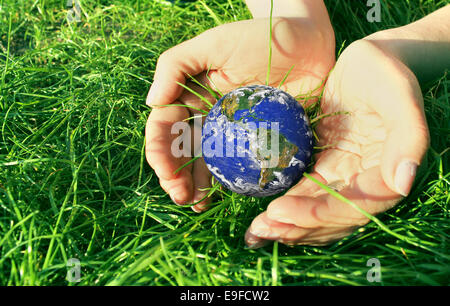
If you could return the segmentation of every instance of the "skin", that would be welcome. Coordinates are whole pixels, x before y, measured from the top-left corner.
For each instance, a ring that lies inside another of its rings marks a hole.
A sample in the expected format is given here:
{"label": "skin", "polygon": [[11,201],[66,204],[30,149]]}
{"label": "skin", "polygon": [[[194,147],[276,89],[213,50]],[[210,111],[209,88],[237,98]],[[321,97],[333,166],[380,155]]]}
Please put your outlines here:
{"label": "skin", "polygon": [[[316,161],[312,175],[323,183],[333,187],[361,208],[373,215],[383,212],[391,208],[410,192],[417,169],[429,145],[429,135],[423,107],[423,99],[418,79],[426,81],[442,75],[446,69],[450,69],[450,4],[420,20],[407,26],[376,33],[352,44],[342,53],[329,77],[325,86],[321,106],[325,114],[340,111],[348,111],[349,115],[331,116],[320,121],[317,130],[320,140],[319,145],[329,145],[333,147],[316,155]],[[331,196],[310,180],[305,178],[283,196],[273,201],[265,212],[255,218],[245,236],[247,246],[255,248],[262,246],[272,239],[287,244],[324,245],[347,236],[359,226],[366,224],[369,220],[348,205]]]}
{"label": "skin", "polygon": [[[423,109],[423,100],[418,79],[425,80],[437,76],[449,67],[450,43],[450,5],[418,21],[404,27],[380,32],[353,43],[344,50],[327,80],[321,105],[323,113],[346,112],[346,114],[331,116],[321,120],[316,130],[320,140],[319,146],[328,146],[325,150],[316,155],[312,176],[335,189],[366,211],[374,215],[391,208],[410,192],[419,165],[429,145],[428,129]],[[254,9],[253,14],[257,19],[224,25],[210,30],[169,50],[160,57],[147,103],[153,107],[146,129],[146,158],[160,179],[161,185],[179,205],[193,203],[206,193],[197,189],[209,186],[210,175],[201,159],[174,176],[173,172],[190,158],[177,159],[169,154],[171,142],[178,135],[171,135],[171,125],[195,113],[183,107],[163,107],[164,104],[176,103],[204,107],[192,94],[182,90],[175,82],[186,83],[185,74],[196,75],[198,80],[226,92],[245,84],[262,84],[265,80],[268,54],[260,50],[267,50],[267,37],[268,20],[262,15],[264,10]],[[324,245],[348,235],[368,220],[353,208],[331,196],[310,180],[304,178],[284,195],[271,202],[267,210],[254,219],[245,236],[246,244],[252,248],[260,247],[273,239],[288,244]],[[276,86],[290,67],[296,64],[283,89],[294,95],[315,90],[327,76],[334,64],[334,35],[322,1],[293,1],[273,1],[284,6],[274,9],[278,17],[273,20],[273,61],[270,84]],[[423,65],[424,47],[432,59],[428,68]],[[192,207],[197,212],[205,209],[206,200]],[[188,86],[203,94],[201,88],[188,82]],[[212,82],[204,76],[209,66],[212,70],[209,75]],[[247,1],[250,9],[255,2]]]}
{"label": "skin", "polygon": [[[248,1],[254,13],[258,18],[226,24],[209,30],[164,52],[158,60],[154,80],[147,98],[147,104],[152,107],[146,129],[146,154],[148,162],[160,179],[160,184],[176,204],[189,204],[198,202],[208,192],[199,190],[210,186],[211,176],[202,158],[198,160],[175,175],[174,171],[188,161],[190,157],[175,158],[170,153],[171,144],[178,135],[171,134],[171,128],[173,124],[199,113],[187,107],[162,107],[168,104],[183,104],[207,110],[206,105],[194,95],[177,84],[177,82],[185,84],[197,92],[209,98],[212,103],[216,102],[204,89],[185,79],[187,75],[192,75],[200,82],[225,93],[243,85],[264,84],[266,80],[269,50],[269,19],[259,16],[262,5],[255,5],[256,1]],[[325,7],[321,1],[276,1],[273,23],[272,44],[273,52],[269,85],[278,86],[290,68],[294,67],[282,88],[294,96],[312,92],[318,94],[322,82],[335,63],[335,49],[334,34]],[[298,8],[297,16],[277,17],[286,13],[290,4],[295,2],[305,4]],[[209,199],[191,207],[198,212],[204,209]],[[270,2],[268,7],[265,15],[269,16]],[[205,75],[209,68],[209,80]]]}
{"label": "skin", "polygon": [[[411,71],[398,61],[391,58],[369,41],[359,41],[348,48],[340,57],[326,84],[321,106],[325,114],[341,111],[349,114],[331,116],[320,121],[316,130],[320,140],[319,145],[328,145],[332,147],[316,155],[316,161],[312,175],[324,184],[332,186],[344,196],[366,211],[374,215],[393,207],[402,197],[400,193],[408,194],[417,168],[428,146],[428,131],[423,109],[423,101],[419,85]],[[306,177],[284,195],[269,204],[267,211],[256,217],[246,234],[247,244],[254,247],[262,244],[267,240],[277,240],[289,244],[323,245],[346,236],[369,220],[347,204],[336,199]],[[409,120],[398,120],[399,114],[404,118]]]}

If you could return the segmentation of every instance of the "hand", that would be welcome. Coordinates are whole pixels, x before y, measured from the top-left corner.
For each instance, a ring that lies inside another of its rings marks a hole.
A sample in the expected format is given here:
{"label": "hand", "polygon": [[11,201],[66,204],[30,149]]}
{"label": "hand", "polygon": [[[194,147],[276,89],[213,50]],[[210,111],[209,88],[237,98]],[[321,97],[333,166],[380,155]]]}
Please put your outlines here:
{"label": "hand", "polygon": [[[324,114],[332,114],[336,112],[345,112],[346,114],[333,115],[323,119],[319,123],[316,131],[320,139],[319,146],[330,146],[315,156],[316,161],[312,176],[336,190],[364,210],[374,215],[383,212],[392,207],[410,192],[417,168],[429,145],[429,135],[423,108],[423,100],[419,84],[414,74],[398,59],[379,47],[376,42],[361,40],[352,44],[342,53],[329,77],[325,86],[321,106]],[[324,245],[347,236],[359,226],[366,224],[369,220],[349,205],[333,197],[309,179],[303,178],[297,185],[293,187],[283,196],[271,202],[266,211],[255,218],[246,234],[245,239],[248,246],[254,248],[262,246],[269,240],[277,240],[286,244]]]}
{"label": "hand", "polygon": [[[174,175],[174,171],[191,159],[188,157],[175,158],[171,153],[171,144],[178,135],[171,134],[172,125],[199,113],[195,109],[178,106],[162,107],[167,104],[182,104],[206,110],[206,105],[194,95],[177,84],[182,83],[208,98],[212,103],[216,102],[208,92],[192,82],[186,82],[187,75],[192,75],[199,81],[223,93],[248,84],[265,84],[269,54],[269,19],[260,18],[226,24],[212,29],[163,53],[158,61],[153,83],[147,99],[147,104],[153,108],[146,125],[146,157],[160,180],[160,184],[165,191],[169,193],[173,201],[180,205],[198,202],[208,193],[199,189],[210,187],[211,175],[202,159],[197,160]],[[335,62],[334,51],[334,33],[328,19],[317,23],[307,18],[273,18],[272,45],[273,51],[269,85],[278,86],[290,68],[294,67],[281,88],[295,96],[316,90],[320,92],[320,86]],[[208,199],[192,207],[197,212],[203,210]],[[209,70],[208,78],[205,74]]]}

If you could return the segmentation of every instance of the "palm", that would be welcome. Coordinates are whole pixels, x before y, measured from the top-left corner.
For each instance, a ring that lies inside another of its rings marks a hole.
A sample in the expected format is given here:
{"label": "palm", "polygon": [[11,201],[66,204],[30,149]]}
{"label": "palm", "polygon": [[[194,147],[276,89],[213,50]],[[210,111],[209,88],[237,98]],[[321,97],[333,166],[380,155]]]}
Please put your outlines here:
{"label": "palm", "polygon": [[[363,209],[372,214],[383,212],[397,203],[401,198],[396,189],[392,164],[398,162],[399,152],[412,160],[415,156],[422,157],[426,149],[426,124],[424,120],[420,90],[417,82],[410,72],[400,63],[388,57],[369,43],[358,43],[342,54],[327,81],[321,103],[322,113],[330,115],[321,120],[317,127],[319,146],[326,146],[324,150],[315,156],[316,162],[312,176],[336,190]],[[264,213],[255,218],[246,235],[247,245],[258,247],[268,240],[277,240],[290,244],[305,244],[322,245],[341,238],[349,234],[358,226],[367,223],[368,219],[349,205],[336,199],[310,180],[305,178],[284,195],[272,202]],[[402,143],[420,134],[421,139],[412,150]],[[411,155],[410,151],[414,151],[416,155]]]}
{"label": "palm", "polygon": [[339,65],[331,74],[326,86],[321,104],[322,112],[330,115],[320,121],[317,127],[317,132],[319,139],[318,146],[329,148],[316,155],[317,161],[315,168],[329,184],[334,185],[336,189],[348,183],[354,175],[373,167],[380,165],[387,130],[380,114],[367,102],[373,99],[368,95],[355,96],[355,87],[362,77],[351,73],[345,73]]}

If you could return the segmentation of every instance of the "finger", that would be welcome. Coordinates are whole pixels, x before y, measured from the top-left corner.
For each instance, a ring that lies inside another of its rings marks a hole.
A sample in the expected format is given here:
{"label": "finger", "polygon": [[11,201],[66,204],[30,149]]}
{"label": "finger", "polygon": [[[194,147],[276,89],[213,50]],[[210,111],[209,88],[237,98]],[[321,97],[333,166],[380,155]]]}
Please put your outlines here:
{"label": "finger", "polygon": [[[299,195],[310,196],[315,196],[319,194],[323,194],[324,190],[319,186],[311,180],[305,177],[303,177],[298,183],[285,193],[285,195],[289,195],[293,194],[299,196]],[[319,173],[315,172],[311,173],[310,174],[310,175],[321,182],[326,185],[328,184],[326,180]]]}
{"label": "finger", "polygon": [[[208,194],[208,190],[204,189],[211,187],[211,173],[208,169],[205,162],[202,158],[195,161],[193,167],[193,172],[192,172],[194,187],[194,193],[192,202],[195,203],[201,200]],[[202,202],[190,207],[196,212],[201,212],[207,210],[207,206],[210,202],[210,198],[205,198]]]}
{"label": "finger", "polygon": [[[146,157],[149,164],[154,170],[156,174],[159,178],[162,186],[170,195],[173,200],[180,204],[190,201],[192,196],[192,177],[189,168],[184,169],[177,173],[174,172],[190,160],[189,154],[190,150],[187,141],[191,136],[189,130],[184,131],[182,135],[174,134],[179,132],[177,129],[173,130],[174,125],[186,118],[189,114],[185,107],[174,107],[154,108],[149,116],[146,127]],[[182,144],[182,151],[180,157],[176,157],[173,153],[181,153],[172,151],[180,149],[172,146],[179,138],[186,140]]]}
{"label": "finger", "polygon": [[[314,167],[314,172],[310,173],[309,175],[336,191],[339,191],[344,188],[355,174],[364,171],[361,167],[361,157],[352,153],[335,149],[329,149],[314,155],[317,160]],[[314,197],[328,193],[309,178],[303,177],[298,184],[292,187],[285,195],[305,196]]]}
{"label": "finger", "polygon": [[158,177],[166,180],[170,180],[176,178],[175,170],[179,168],[183,163],[183,158],[177,158],[172,154],[171,150],[173,142],[179,135],[171,132],[175,123],[181,122],[190,115],[186,108],[176,106],[174,107],[154,108],[151,112],[146,125],[146,153],[147,161],[154,170]]}
{"label": "finger", "polygon": [[384,143],[381,161],[381,168],[383,177],[387,185],[393,190],[404,196],[408,195],[412,187],[416,174],[417,168],[420,164],[429,146],[429,133],[422,105],[422,99],[418,97],[414,103],[412,96],[409,102],[403,101],[406,105],[401,113],[401,117],[392,125],[388,129],[387,136]]}
{"label": "finger", "polygon": [[255,248],[260,247],[265,244],[265,240],[279,240],[281,239],[285,241],[296,241],[307,235],[311,230],[298,227],[294,225],[278,222],[269,218],[267,212],[263,212],[263,213],[257,216],[252,222],[246,233],[245,238],[246,245],[250,248]]}
{"label": "finger", "polygon": [[326,245],[350,235],[354,231],[356,227],[325,227],[310,229],[301,228],[294,225],[281,223],[271,220],[267,215],[267,213],[263,213],[256,218],[245,234],[246,245],[250,248],[254,249],[265,246],[270,240],[276,240],[287,245]]}
{"label": "finger", "polygon": [[198,52],[201,52],[197,45],[198,38],[194,38],[194,39],[186,41],[162,53],[158,59],[152,85],[147,96],[147,105],[160,105],[169,104],[176,100],[181,95],[183,88],[177,83],[185,84],[187,74],[195,75],[206,69],[206,65],[204,56],[196,57],[192,55]]}
{"label": "finger", "polygon": [[[359,226],[365,224],[370,220],[361,213],[350,205],[341,201],[328,193],[317,197],[301,196],[296,196],[294,192],[290,194],[279,198],[270,203],[267,210],[267,216],[271,219],[275,221],[293,225],[304,228],[337,227]],[[380,213],[392,207],[400,200],[400,196],[386,185],[382,177],[380,168],[378,166],[369,169],[353,177],[348,186],[341,190],[340,194],[354,203],[360,208],[373,215]]]}
{"label": "finger", "polygon": [[[208,69],[214,70],[221,66],[225,61],[226,52],[225,51],[226,46],[224,39],[220,34],[224,27],[218,27],[207,31],[198,36],[184,42],[162,53],[158,60],[154,76],[154,80],[147,96],[147,105],[160,105],[169,104],[176,100],[181,94],[184,89],[176,83],[185,84],[187,75],[195,76]],[[218,46],[218,39],[222,39],[223,45]],[[218,53],[219,48],[222,52]]]}
{"label": "finger", "polygon": [[339,240],[352,234],[357,227],[324,227],[313,230],[307,235],[295,241],[286,241],[280,240],[280,242],[290,245],[305,245],[322,246],[330,244]]}
{"label": "finger", "polygon": [[[209,111],[210,105],[214,105],[216,103],[216,99],[212,96],[210,92],[198,85],[192,82],[188,81],[186,84],[186,86],[196,93],[195,94],[187,90],[184,90],[178,99],[181,102],[189,107],[189,111],[192,115],[201,114],[205,114],[199,110],[204,110]],[[200,98],[196,95],[197,94],[201,96],[209,102],[207,102]]]}
{"label": "finger", "polygon": [[175,179],[169,180],[160,179],[160,184],[163,189],[167,192],[174,203],[178,205],[184,205],[189,203],[192,197],[193,183],[191,170],[193,166],[189,165],[180,171]]}

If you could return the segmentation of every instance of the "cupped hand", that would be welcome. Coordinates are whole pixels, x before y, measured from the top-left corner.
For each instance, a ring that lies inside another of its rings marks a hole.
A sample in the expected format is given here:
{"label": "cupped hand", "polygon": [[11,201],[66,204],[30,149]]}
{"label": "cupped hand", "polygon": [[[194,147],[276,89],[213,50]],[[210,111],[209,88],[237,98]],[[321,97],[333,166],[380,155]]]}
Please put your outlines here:
{"label": "cupped hand", "polygon": [[[416,174],[416,170],[429,145],[429,135],[423,108],[423,100],[420,87],[414,74],[401,62],[382,49],[374,42],[361,40],[352,44],[342,53],[329,77],[325,86],[321,106],[323,114],[332,114],[319,122],[316,131],[320,140],[318,145],[328,147],[315,156],[316,161],[311,176],[332,188],[367,212],[373,215],[383,212],[392,207],[410,192]],[[246,243],[249,247],[256,248],[262,246],[270,240],[276,240],[286,244],[323,245],[340,239],[350,234],[358,227],[370,221],[354,208],[329,194],[311,180],[305,177],[285,194],[269,204],[268,209],[254,219],[245,236]]]}
{"label": "cupped hand", "polygon": [[[210,187],[211,175],[202,159],[198,159],[177,173],[174,172],[192,158],[189,156],[176,157],[171,151],[172,144],[179,134],[172,134],[173,124],[201,114],[201,110],[207,110],[207,104],[195,95],[178,84],[184,84],[193,90],[205,96],[212,103],[217,102],[205,89],[190,81],[188,76],[193,76],[200,82],[224,94],[238,87],[250,84],[265,84],[269,58],[269,19],[260,18],[227,24],[211,29],[192,39],[184,42],[164,52],[158,60],[153,82],[147,98],[147,104],[152,107],[146,128],[146,157],[159,179],[162,187],[171,197],[174,202],[181,205],[200,202],[192,207],[195,212],[205,209],[208,199],[198,202],[208,194],[205,188]],[[320,91],[320,86],[335,63],[335,53],[334,33],[328,21],[316,23],[309,19],[301,18],[273,18],[272,37],[272,58],[269,85],[278,86],[289,70],[293,67],[282,88],[293,95],[306,94],[313,94]],[[194,146],[191,151],[198,151]]]}

